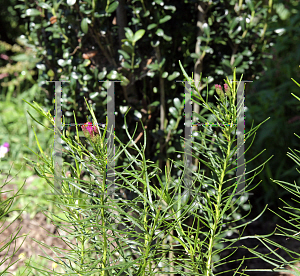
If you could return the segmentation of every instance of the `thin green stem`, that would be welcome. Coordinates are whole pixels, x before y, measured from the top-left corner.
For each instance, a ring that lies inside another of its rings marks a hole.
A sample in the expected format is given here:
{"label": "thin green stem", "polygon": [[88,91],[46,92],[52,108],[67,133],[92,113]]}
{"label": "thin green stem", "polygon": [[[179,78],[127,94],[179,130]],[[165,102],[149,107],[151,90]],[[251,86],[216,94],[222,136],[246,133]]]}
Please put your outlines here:
{"label": "thin green stem", "polygon": [[145,13],[146,13],[147,10],[144,3],[144,0],[141,0],[142,6]]}
{"label": "thin green stem", "polygon": [[[103,170],[103,180],[102,185],[101,202],[101,206],[102,204],[101,211],[102,229],[102,233],[104,241],[103,255],[102,266],[103,270],[105,268],[106,264],[107,256],[107,238],[105,228],[105,224],[104,207],[103,209],[104,203],[104,198],[106,179],[106,170]],[[101,273],[102,276],[104,276],[106,275],[106,271],[104,270]]]}
{"label": "thin green stem", "polygon": [[206,273],[205,271],[206,276],[210,276],[212,267],[212,253],[215,239],[215,235],[219,224],[220,215],[222,190],[223,183],[228,163],[228,159],[230,155],[231,144],[231,140],[229,135],[229,142],[228,142],[226,158],[224,163],[219,182],[219,185],[217,199],[217,203],[215,206],[215,218],[212,229],[209,231],[211,232],[208,250],[208,259],[206,265]]}

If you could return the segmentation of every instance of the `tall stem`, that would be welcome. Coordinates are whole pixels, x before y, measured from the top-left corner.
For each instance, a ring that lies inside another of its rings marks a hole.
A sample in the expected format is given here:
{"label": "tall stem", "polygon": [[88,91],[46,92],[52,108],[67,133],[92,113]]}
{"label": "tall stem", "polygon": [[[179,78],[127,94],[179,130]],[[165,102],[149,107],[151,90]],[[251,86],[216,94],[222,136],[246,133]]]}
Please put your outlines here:
{"label": "tall stem", "polygon": [[223,165],[223,169],[221,173],[219,184],[217,200],[217,205],[215,205],[216,210],[215,211],[215,218],[213,226],[211,230],[211,234],[209,243],[208,254],[208,259],[206,265],[206,276],[210,276],[210,274],[212,263],[212,252],[214,244],[215,236],[219,224],[220,214],[221,195],[223,183],[227,166],[228,162],[228,157],[230,156],[231,142],[230,136],[229,135],[229,140],[227,148],[227,152],[225,161]]}
{"label": "tall stem", "polygon": [[[105,208],[101,207],[101,215],[102,227],[102,231],[104,242],[103,255],[102,268],[104,269],[106,265],[107,255],[107,240],[105,228],[105,222],[104,209]],[[103,173],[102,191],[101,196],[101,205],[104,206],[104,198],[106,179],[106,170],[104,170]],[[102,271],[101,274],[103,276],[107,275],[106,274],[106,271]]]}

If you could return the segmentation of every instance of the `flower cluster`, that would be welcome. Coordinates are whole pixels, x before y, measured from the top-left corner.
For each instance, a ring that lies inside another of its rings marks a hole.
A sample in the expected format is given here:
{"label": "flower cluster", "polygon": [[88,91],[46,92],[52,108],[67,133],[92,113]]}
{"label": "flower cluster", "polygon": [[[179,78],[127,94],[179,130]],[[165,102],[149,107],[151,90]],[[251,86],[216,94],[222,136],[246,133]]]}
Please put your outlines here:
{"label": "flower cluster", "polygon": [[9,149],[9,143],[5,142],[4,144],[0,146],[0,158],[2,158],[8,153]]}
{"label": "flower cluster", "polygon": [[94,143],[96,142],[98,137],[99,137],[99,134],[97,126],[92,126],[94,125],[90,122],[85,123],[82,127],[81,125],[81,127],[84,134],[86,138],[90,138]]}
{"label": "flower cluster", "polygon": [[[225,97],[225,94],[224,93],[221,85],[215,84],[215,88],[217,93],[221,99]],[[224,89],[226,94],[229,98],[231,97],[230,86],[229,88],[228,84],[225,83],[224,85]]]}

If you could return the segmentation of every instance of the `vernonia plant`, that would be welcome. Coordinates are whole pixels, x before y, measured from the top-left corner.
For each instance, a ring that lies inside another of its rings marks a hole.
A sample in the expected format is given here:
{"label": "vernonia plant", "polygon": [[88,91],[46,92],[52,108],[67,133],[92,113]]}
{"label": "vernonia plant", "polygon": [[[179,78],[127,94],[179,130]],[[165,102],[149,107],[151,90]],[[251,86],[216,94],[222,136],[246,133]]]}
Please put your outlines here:
{"label": "vernonia plant", "polygon": [[[202,143],[193,141],[192,146],[193,151],[205,157],[206,161],[195,155],[206,167],[206,171],[199,169],[192,174],[192,185],[189,189],[189,197],[181,193],[186,189],[184,179],[186,169],[183,162],[171,160],[171,170],[166,169],[164,181],[157,174],[159,168],[152,162],[145,159],[145,150],[147,146],[147,139],[145,130],[143,144],[138,145],[133,141],[134,134],[128,133],[125,113],[125,130],[129,139],[126,145],[115,136],[116,151],[114,157],[116,161],[124,153],[131,162],[115,167],[115,191],[113,195],[108,195],[106,186],[107,176],[106,168],[108,155],[105,133],[111,130],[99,127],[93,111],[88,104],[93,120],[82,127],[89,144],[89,149],[80,140],[77,125],[76,130],[77,138],[67,137],[64,131],[61,137],[65,144],[64,149],[67,154],[73,157],[74,165],[64,162],[61,188],[63,193],[55,194],[55,202],[61,209],[64,215],[52,214],[51,220],[59,229],[70,235],[59,235],[72,249],[64,253],[56,247],[48,246],[57,254],[57,259],[47,258],[57,263],[63,272],[51,271],[51,275],[132,275],[136,276],[172,274],[177,275],[222,275],[222,266],[229,256],[220,259],[220,254],[233,247],[234,243],[242,237],[239,229],[243,230],[249,222],[245,222],[237,216],[237,211],[247,198],[246,193],[251,190],[248,183],[243,194],[235,193],[238,187],[232,176],[236,166],[234,156],[236,149],[234,145],[236,132],[237,110],[235,103],[237,87],[235,73],[233,83],[227,79],[224,93],[218,98],[219,104],[217,109],[204,100],[182,67],[185,77],[191,84],[196,99],[192,98],[211,113],[209,124],[218,121],[223,127],[221,136],[208,136],[211,132],[211,126],[204,127],[206,131],[197,131]],[[50,186],[54,188],[53,179],[49,176],[54,175],[53,157],[48,158],[40,148],[40,165],[32,162],[38,175],[46,179]],[[40,106],[27,103],[54,125],[54,121],[50,113],[46,113]],[[215,146],[219,148],[222,155],[214,151],[206,144],[213,137]],[[183,172],[176,178],[171,176],[171,172],[174,168]],[[227,235],[229,231],[239,233],[239,238],[231,238]],[[83,170],[89,173],[89,178],[84,180],[80,177]],[[134,157],[128,150],[130,143],[137,153]],[[246,134],[245,139],[249,139],[259,125]],[[152,185],[152,177],[158,178],[159,187]],[[129,190],[135,196],[128,198],[122,191]],[[193,220],[192,226],[185,225],[185,221],[190,218]],[[71,177],[65,177],[67,169],[71,171]],[[34,268],[45,274],[46,270]],[[234,268],[234,275],[241,274]],[[224,248],[225,242],[230,244]],[[27,266],[34,267],[29,262]]]}

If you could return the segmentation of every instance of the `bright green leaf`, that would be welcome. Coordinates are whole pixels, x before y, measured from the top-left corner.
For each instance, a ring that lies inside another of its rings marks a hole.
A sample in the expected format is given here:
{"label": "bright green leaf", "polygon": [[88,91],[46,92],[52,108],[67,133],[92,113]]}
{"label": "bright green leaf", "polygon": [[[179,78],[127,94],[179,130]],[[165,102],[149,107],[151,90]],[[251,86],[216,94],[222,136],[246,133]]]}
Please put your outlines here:
{"label": "bright green leaf", "polygon": [[35,9],[27,9],[25,13],[27,17],[28,16],[37,16],[41,15],[41,12],[39,10]]}
{"label": "bright green leaf", "polygon": [[106,70],[104,71],[103,71],[98,74],[98,78],[101,80],[106,76],[107,72]]}
{"label": "bright green leaf", "polygon": [[156,25],[158,24],[153,23],[153,24],[148,25],[147,30],[150,30],[158,26]]}
{"label": "bright green leaf", "polygon": [[74,79],[78,79],[78,76],[76,72],[72,72],[71,75],[71,80]]}
{"label": "bright green leaf", "polygon": [[203,30],[207,37],[211,36],[210,35],[210,28],[208,24],[206,23],[204,23],[203,26]]}
{"label": "bright green leaf", "polygon": [[120,50],[119,48],[118,52],[126,59],[129,59],[130,57],[124,50]]}
{"label": "bright green leaf", "polygon": [[175,12],[176,11],[176,7],[171,5],[168,5],[164,6],[164,9],[167,10],[172,10],[172,12]]}
{"label": "bright green leaf", "polygon": [[46,3],[41,2],[37,4],[44,9],[49,9],[50,11],[51,7],[50,5]]}
{"label": "bright green leaf", "polygon": [[62,67],[66,65],[66,64],[65,60],[61,59],[60,58],[57,62],[59,65],[60,66]]}
{"label": "bright green leaf", "polygon": [[246,2],[246,4],[251,11],[251,12],[255,11],[254,6],[252,2],[252,0],[248,0],[244,2]]}
{"label": "bright green leaf", "polygon": [[160,105],[160,102],[158,101],[156,101],[148,105],[150,107],[153,107],[151,106],[156,107]]}
{"label": "bright green leaf", "polygon": [[134,49],[132,45],[127,41],[124,41],[126,42],[122,45],[122,49],[126,52],[132,54],[134,51]]}
{"label": "bright green leaf", "polygon": [[137,110],[135,110],[134,113],[134,115],[140,119],[142,118],[142,114]]}
{"label": "bright green leaf", "polygon": [[159,67],[162,68],[162,67],[165,63],[166,59],[164,57],[160,63],[159,62]]}
{"label": "bright green leaf", "polygon": [[131,69],[131,65],[127,62],[125,62],[127,61],[123,62],[122,61],[121,66],[128,69]]}
{"label": "bright green leaf", "polygon": [[156,32],[157,35],[161,37],[164,35],[164,31],[163,30],[159,28]]}
{"label": "bright green leaf", "polygon": [[171,147],[169,148],[168,148],[167,152],[168,154],[171,153],[175,152],[175,147]]}
{"label": "bright green leaf", "polygon": [[144,13],[143,17],[148,17],[150,15],[150,11],[148,10]]}
{"label": "bright green leaf", "polygon": [[146,67],[153,71],[159,70],[159,65],[156,63],[152,64],[150,64]]}
{"label": "bright green leaf", "polygon": [[51,68],[47,73],[48,76],[50,77],[54,77],[55,74],[53,70]]}
{"label": "bright green leaf", "polygon": [[136,42],[142,38],[145,33],[145,30],[143,29],[141,29],[137,31],[134,35],[133,41]]}
{"label": "bright green leaf", "polygon": [[221,62],[221,63],[230,68],[232,68],[232,67],[229,60],[225,59]]}
{"label": "bright green leaf", "polygon": [[231,22],[229,26],[230,31],[232,32],[235,27],[236,27],[239,22],[239,18],[237,17],[235,18],[231,21]]}
{"label": "bright green leaf", "polygon": [[168,127],[169,129],[167,130],[171,129],[174,129],[176,124],[176,121],[172,118],[171,117]]}
{"label": "bright green leaf", "polygon": [[88,22],[87,18],[84,18],[81,22],[81,28],[84,33],[87,34],[88,30]]}
{"label": "bright green leaf", "polygon": [[226,42],[224,41],[222,37],[216,37],[218,38],[214,38],[214,43],[219,44],[226,45]]}
{"label": "bright green leaf", "polygon": [[233,68],[234,67],[238,66],[243,59],[243,55],[239,55],[236,59],[233,64]]}
{"label": "bright green leaf", "polygon": [[164,34],[163,37],[166,41],[171,41],[172,39],[172,37],[170,36],[168,36]]}
{"label": "bright green leaf", "polygon": [[178,98],[174,98],[173,103],[174,101],[174,104],[178,111],[181,109],[181,103],[179,99]]}
{"label": "bright green leaf", "polygon": [[101,94],[98,93],[100,92],[93,92],[89,94],[89,96],[92,100],[93,99]]}
{"label": "bright green leaf", "polygon": [[252,53],[248,48],[246,49],[242,52],[242,55],[247,56],[251,56],[252,54]]}
{"label": "bright green leaf", "polygon": [[46,66],[43,64],[37,64],[36,67],[41,70],[44,71],[46,70]]}
{"label": "bright green leaf", "polygon": [[193,53],[190,55],[192,58],[199,59],[201,56],[200,52],[199,54],[195,53]]}
{"label": "bright green leaf", "polygon": [[182,65],[180,61],[179,60],[179,64],[184,76],[185,77],[187,81],[191,81],[191,79],[187,74]]}
{"label": "bright green leaf", "polygon": [[30,56],[26,54],[17,54],[19,55],[12,56],[11,59],[15,61],[26,61],[30,59]]}
{"label": "bright green leaf", "polygon": [[170,106],[169,111],[174,117],[176,120],[178,117],[178,112],[176,108],[175,107],[171,107]]}
{"label": "bright green leaf", "polygon": [[122,75],[121,78],[121,82],[122,80],[121,85],[123,86],[127,86],[130,82],[126,77]]}
{"label": "bright green leaf", "polygon": [[119,4],[119,3],[120,2],[116,1],[112,3],[111,3],[107,9],[106,11],[107,13],[111,13],[115,11],[117,8]]}
{"label": "bright green leaf", "polygon": [[282,3],[277,3],[279,4],[275,4],[274,6],[281,20],[285,20],[290,16],[290,12],[286,7],[285,9],[285,5]]}
{"label": "bright green leaf", "polygon": [[173,71],[173,75],[172,73],[168,78],[169,81],[171,81],[178,77],[179,75],[180,77],[180,73],[176,71],[174,73]]}
{"label": "bright green leaf", "polygon": [[132,41],[134,37],[134,35],[131,29],[127,27],[124,28],[126,32],[125,35],[126,36],[128,40]]}
{"label": "bright green leaf", "polygon": [[162,78],[167,78],[168,74],[168,72],[164,72],[162,75]]}
{"label": "bright green leaf", "polygon": [[88,59],[87,59],[83,62],[83,66],[86,67],[90,65],[91,63],[92,62]]}
{"label": "bright green leaf", "polygon": [[83,80],[87,81],[93,78],[92,77],[91,75],[85,75],[83,78]]}
{"label": "bright green leaf", "polygon": [[118,77],[118,72],[116,70],[112,70],[107,76],[108,79],[113,80],[117,79]]}
{"label": "bright green leaf", "polygon": [[162,24],[168,21],[172,18],[170,15],[166,15],[166,16],[162,18],[159,20],[159,24]]}

